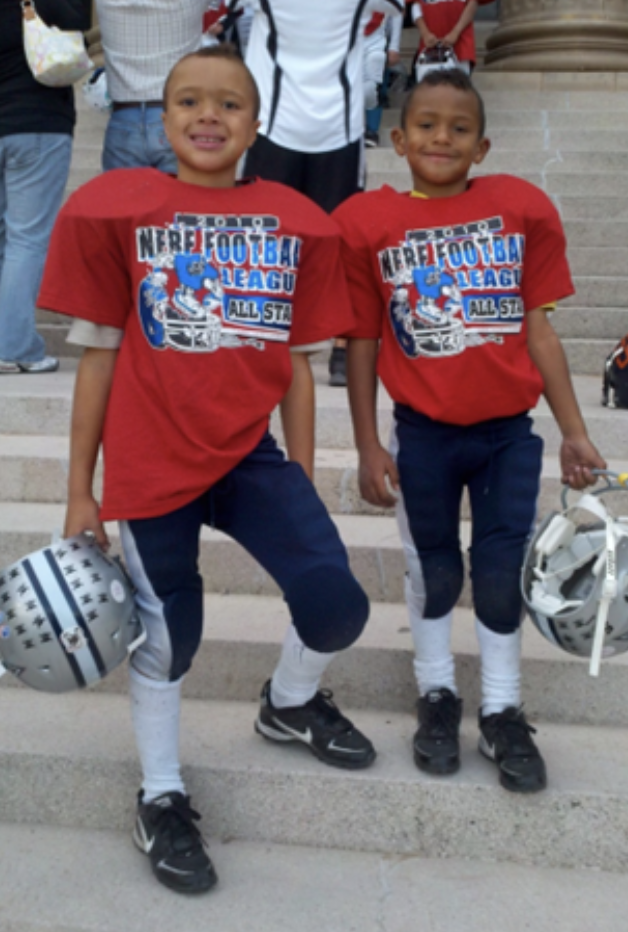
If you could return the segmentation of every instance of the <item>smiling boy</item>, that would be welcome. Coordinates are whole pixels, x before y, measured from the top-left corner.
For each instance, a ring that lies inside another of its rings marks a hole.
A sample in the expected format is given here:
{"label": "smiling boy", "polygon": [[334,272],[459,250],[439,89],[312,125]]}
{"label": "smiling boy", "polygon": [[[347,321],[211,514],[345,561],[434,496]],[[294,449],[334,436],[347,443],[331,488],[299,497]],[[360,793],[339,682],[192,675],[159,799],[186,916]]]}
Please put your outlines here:
{"label": "smiling boy", "polygon": [[[152,169],[118,170],[95,179],[71,196],[56,225],[40,298],[43,306],[75,317],[70,338],[86,347],[78,369],[73,406],[66,536],[88,531],[108,547],[103,521],[118,520],[127,565],[136,587],[147,639],[131,661],[130,689],[134,727],[143,774],[134,837],[160,882],[179,892],[196,893],[209,889],[217,880],[181,777],[178,746],[181,684],[199,645],[202,631],[203,585],[198,569],[199,537],[203,524],[225,532],[247,549],[282,588],[292,619],[277,669],[263,688],[256,731],[276,742],[299,741],[324,763],[343,768],[367,767],[376,758],[372,743],[345,718],[318,683],[334,654],[357,639],[368,617],[368,600],[349,570],[346,550],[302,466],[286,460],[268,431],[269,414],[286,397],[299,363],[290,350],[326,339],[354,322],[339,258],[339,237],[334,223],[307,198],[279,184],[254,179],[236,185],[236,163],[255,137],[260,96],[249,71],[229,46],[219,46],[186,56],[171,72],[165,87],[164,126],[179,163],[177,179]],[[94,498],[93,475],[101,439],[106,467],[102,507]],[[291,414],[299,418],[300,394],[296,393]]]}
{"label": "smiling boy", "polygon": [[[410,94],[392,138],[397,153],[408,161],[414,190],[402,193],[387,188],[354,197],[333,214],[343,233],[343,256],[358,323],[349,335],[349,392],[359,461],[359,478],[362,497],[376,506],[395,506],[407,562],[406,594],[416,655],[414,666],[419,689],[419,726],[413,742],[415,764],[429,774],[452,774],[460,764],[459,729],[462,713],[450,643],[452,611],[462,590],[464,569],[459,533],[461,495],[467,487],[472,515],[470,566],[481,663],[480,751],[496,764],[502,786],[514,792],[534,792],[546,786],[545,766],[520,705],[520,626],[522,611],[519,580],[526,542],[533,523],[541,469],[542,440],[533,434],[529,412],[544,393],[562,434],[560,458],[563,481],[578,489],[594,481],[591,469],[605,464],[590,442],[573,392],[563,349],[547,317],[548,308],[573,292],[560,219],[545,194],[521,179],[504,175],[468,178],[472,166],[481,164],[489,151],[482,100],[466,75],[457,70],[430,73]],[[390,453],[379,441],[376,417],[376,376],[380,377],[395,404]]]}

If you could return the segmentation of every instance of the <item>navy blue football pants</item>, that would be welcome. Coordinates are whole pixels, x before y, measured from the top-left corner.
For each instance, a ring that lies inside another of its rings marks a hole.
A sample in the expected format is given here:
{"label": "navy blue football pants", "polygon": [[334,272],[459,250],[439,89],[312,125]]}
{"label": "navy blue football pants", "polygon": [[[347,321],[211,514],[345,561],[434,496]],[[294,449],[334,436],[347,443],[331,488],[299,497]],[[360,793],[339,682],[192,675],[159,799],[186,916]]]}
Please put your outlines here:
{"label": "navy blue football pants", "polygon": [[470,564],[475,613],[485,626],[498,633],[508,633],[518,629],[522,616],[520,574],[527,541],[534,522],[541,470],[542,440],[532,433],[531,419],[525,414],[462,426],[436,422],[399,403],[394,409],[398,445],[397,460],[401,488],[411,536],[418,553],[425,590],[424,618],[441,618],[455,606],[463,586],[464,570],[459,531],[461,499],[464,488],[468,489],[472,521]]}
{"label": "navy blue football pants", "polygon": [[231,536],[247,550],[277,582],[283,592],[297,632],[306,647],[327,654],[346,648],[358,638],[369,615],[368,599],[350,571],[346,550],[332,521],[309,479],[298,464],[287,461],[268,432],[255,450],[206,492],[182,508],[162,516],[120,523],[127,566],[138,591],[137,600],[149,636],[134,656],[134,664],[140,672],[155,679],[177,680],[189,669],[201,639],[203,619],[203,581],[198,569],[199,541],[202,525],[208,525]]}

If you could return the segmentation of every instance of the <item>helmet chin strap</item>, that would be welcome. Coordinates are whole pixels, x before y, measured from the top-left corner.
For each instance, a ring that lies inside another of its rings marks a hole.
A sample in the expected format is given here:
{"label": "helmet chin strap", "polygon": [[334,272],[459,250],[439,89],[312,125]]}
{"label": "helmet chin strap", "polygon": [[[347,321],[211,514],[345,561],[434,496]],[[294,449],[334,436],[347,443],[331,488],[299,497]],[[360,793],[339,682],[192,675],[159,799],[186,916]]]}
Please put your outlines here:
{"label": "helmet chin strap", "polygon": [[602,595],[598,605],[592,650],[589,667],[589,675],[598,676],[599,672],[610,605],[615,598],[617,593],[616,554],[616,543],[612,520],[607,513],[605,518],[606,528],[606,573],[602,588]]}

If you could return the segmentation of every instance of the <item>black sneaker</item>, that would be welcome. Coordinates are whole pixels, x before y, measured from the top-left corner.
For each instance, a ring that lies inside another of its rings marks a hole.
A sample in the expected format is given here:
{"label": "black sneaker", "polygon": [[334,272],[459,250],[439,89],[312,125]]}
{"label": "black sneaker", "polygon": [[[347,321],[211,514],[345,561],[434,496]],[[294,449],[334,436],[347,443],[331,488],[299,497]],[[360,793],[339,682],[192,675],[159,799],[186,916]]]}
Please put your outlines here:
{"label": "black sneaker", "polygon": [[343,347],[333,347],[329,362],[329,385],[333,387],[343,387],[347,385],[346,368],[346,349]]}
{"label": "black sneaker", "polygon": [[419,769],[432,774],[444,775],[456,772],[460,767],[459,746],[459,729],[462,713],[462,700],[447,688],[433,689],[419,699],[418,708],[419,728],[414,737],[413,746],[415,763]]}
{"label": "black sneaker", "polygon": [[379,146],[379,136],[378,132],[371,130],[366,130],[364,135],[364,139],[365,147],[369,148],[373,148]]}
{"label": "black sneaker", "polygon": [[545,764],[531,736],[537,732],[528,724],[522,710],[511,706],[502,712],[483,717],[480,710],[479,719],[480,732],[479,751],[499,766],[501,785],[508,790],[515,792],[536,792],[545,788],[547,782]]}
{"label": "black sneaker", "polygon": [[270,701],[270,679],[262,689],[260,711],[254,727],[257,732],[268,739],[280,742],[299,741],[306,745],[316,757],[327,764],[348,769],[360,769],[369,766],[375,759],[376,753],[371,742],[342,715],[332,699],[332,693],[328,690],[318,691],[312,699],[303,706],[276,709]]}
{"label": "black sneaker", "polygon": [[199,893],[207,891],[216,884],[218,878],[207,854],[205,842],[199,830],[193,823],[202,817],[190,807],[190,798],[179,792],[164,793],[149,803],[143,803],[143,792],[139,791],[137,816],[132,838],[138,848],[149,857],[154,874],[161,883],[173,890],[184,893]]}

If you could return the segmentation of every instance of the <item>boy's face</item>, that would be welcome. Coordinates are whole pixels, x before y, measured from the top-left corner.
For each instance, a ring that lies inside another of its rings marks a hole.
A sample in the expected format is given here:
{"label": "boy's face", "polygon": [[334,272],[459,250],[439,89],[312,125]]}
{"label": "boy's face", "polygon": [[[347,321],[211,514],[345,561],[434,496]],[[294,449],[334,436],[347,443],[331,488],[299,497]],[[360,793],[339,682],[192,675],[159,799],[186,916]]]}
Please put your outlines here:
{"label": "boy's face", "polygon": [[406,158],[412,172],[414,188],[430,197],[448,197],[466,191],[468,174],[472,165],[481,163],[489,150],[490,142],[479,135],[480,127],[479,105],[473,93],[457,89],[448,85],[424,86],[415,91],[407,116],[405,129],[397,128],[392,132],[393,144],[398,154]]}
{"label": "boy's face", "polygon": [[254,99],[249,76],[238,62],[220,58],[205,58],[191,57],[176,67],[170,78],[167,92],[166,107],[162,117],[166,134],[178,160],[178,178],[183,181],[207,187],[229,187],[234,185],[237,163],[241,155],[254,141],[259,123],[254,117]]}

